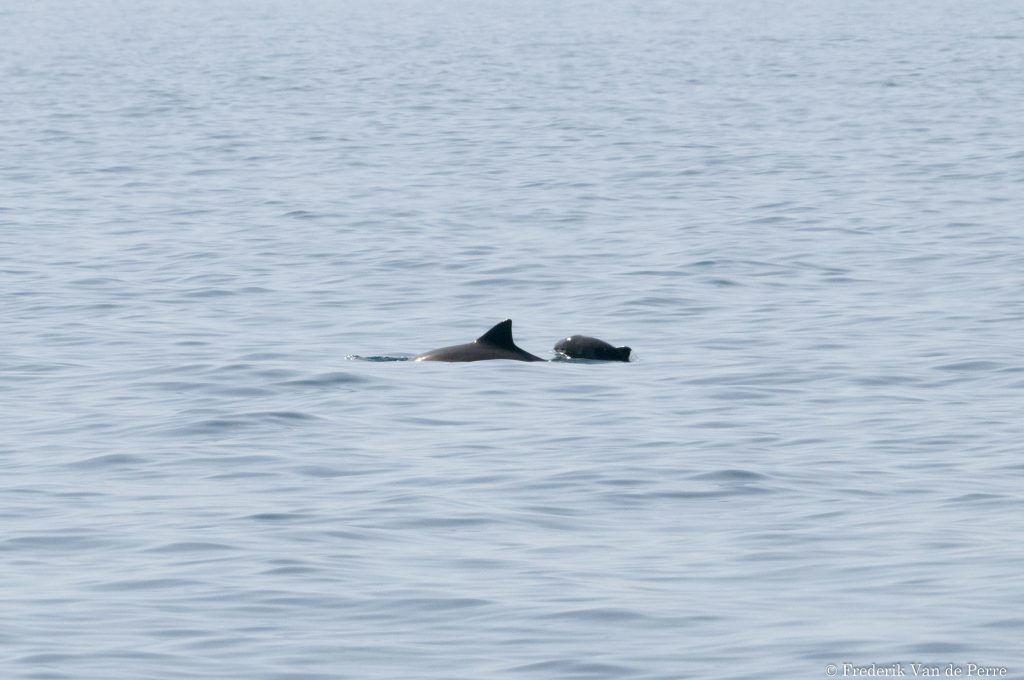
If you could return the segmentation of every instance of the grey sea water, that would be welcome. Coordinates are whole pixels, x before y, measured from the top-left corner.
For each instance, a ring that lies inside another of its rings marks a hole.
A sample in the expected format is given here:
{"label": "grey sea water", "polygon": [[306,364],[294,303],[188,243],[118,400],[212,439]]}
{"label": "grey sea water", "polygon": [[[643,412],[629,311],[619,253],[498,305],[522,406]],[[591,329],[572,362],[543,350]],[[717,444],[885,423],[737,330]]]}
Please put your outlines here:
{"label": "grey sea water", "polygon": [[[63,679],[824,678],[870,668],[993,666],[1024,678],[1024,11],[1015,0],[910,2],[842,1],[546,2],[44,0],[0,6],[0,677]],[[633,364],[380,361],[470,340],[507,317],[522,348],[548,358],[557,339],[578,332],[634,347]]]}

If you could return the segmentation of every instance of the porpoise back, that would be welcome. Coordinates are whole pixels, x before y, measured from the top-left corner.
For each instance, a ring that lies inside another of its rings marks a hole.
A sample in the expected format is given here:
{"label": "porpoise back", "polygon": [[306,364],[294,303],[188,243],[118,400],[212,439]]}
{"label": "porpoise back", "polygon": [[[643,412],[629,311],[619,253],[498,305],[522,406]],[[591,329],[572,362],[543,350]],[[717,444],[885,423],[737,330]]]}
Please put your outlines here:
{"label": "porpoise back", "polygon": [[475,361],[501,359],[532,362],[545,360],[521,349],[514,342],[511,329],[511,320],[507,319],[494,326],[473,342],[434,349],[415,357],[415,361],[471,362]]}
{"label": "porpoise back", "polygon": [[615,347],[605,341],[592,337],[580,335],[575,335],[560,340],[554,347],[555,351],[568,358],[626,362],[630,361],[631,348],[627,346]]}

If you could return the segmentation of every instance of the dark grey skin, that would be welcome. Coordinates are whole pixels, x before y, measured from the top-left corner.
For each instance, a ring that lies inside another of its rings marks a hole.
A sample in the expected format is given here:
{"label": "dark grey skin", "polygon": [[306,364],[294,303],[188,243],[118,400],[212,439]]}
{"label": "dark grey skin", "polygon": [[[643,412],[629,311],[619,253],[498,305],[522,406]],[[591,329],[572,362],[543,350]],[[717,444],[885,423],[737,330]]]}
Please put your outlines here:
{"label": "dark grey skin", "polygon": [[415,361],[468,362],[499,359],[532,362],[545,360],[529,353],[516,346],[512,336],[510,319],[506,319],[493,327],[474,342],[435,349],[415,357]]}
{"label": "dark grey skin", "polygon": [[617,348],[602,340],[587,336],[575,335],[560,340],[554,347],[555,351],[568,358],[628,362],[630,358],[631,348],[627,346]]}

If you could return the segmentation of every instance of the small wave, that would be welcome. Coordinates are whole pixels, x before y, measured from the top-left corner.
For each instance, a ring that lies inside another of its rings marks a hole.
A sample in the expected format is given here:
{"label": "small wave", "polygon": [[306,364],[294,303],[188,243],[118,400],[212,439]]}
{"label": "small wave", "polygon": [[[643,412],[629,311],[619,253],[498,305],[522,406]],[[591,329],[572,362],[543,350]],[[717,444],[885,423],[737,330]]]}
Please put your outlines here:
{"label": "small wave", "polygon": [[73,280],[71,284],[75,286],[96,286],[119,285],[124,285],[124,281],[118,278],[98,276],[100,277],[92,277]]}
{"label": "small wave", "polygon": [[184,553],[191,554],[201,552],[213,552],[237,550],[237,548],[224,544],[220,543],[193,541],[181,541],[161,545],[147,550],[144,552],[153,553]]}
{"label": "small wave", "polygon": [[951,504],[970,503],[981,503],[1001,501],[1006,500],[1006,495],[978,492],[966,494],[951,499],[947,502]]}
{"label": "small wave", "polygon": [[262,411],[243,414],[246,418],[257,420],[271,420],[284,422],[307,421],[320,420],[320,417],[308,413],[297,411]]}
{"label": "small wave", "polygon": [[607,622],[639,621],[650,620],[650,617],[641,612],[622,608],[602,607],[593,607],[595,608],[578,609],[548,614],[543,618],[552,619],[570,619],[586,621]]}
{"label": "small wave", "polygon": [[707,481],[722,481],[726,482],[745,481],[759,481],[768,479],[766,476],[755,472],[739,469],[724,469],[715,471],[699,474],[692,477],[692,479]]}
{"label": "small wave", "polygon": [[263,411],[234,414],[206,419],[174,429],[171,433],[200,435],[207,434],[222,434],[257,426],[270,424],[283,425],[291,425],[304,422],[322,420],[319,416],[297,411]]}
{"label": "small wave", "polygon": [[955,372],[972,372],[993,371],[1004,367],[1004,364],[992,361],[984,360],[969,360],[967,361],[958,362],[936,366],[936,370]]}
{"label": "small wave", "polygon": [[233,291],[217,288],[205,288],[189,291],[184,293],[183,296],[187,298],[205,298],[228,297],[236,295],[237,293]]}
{"label": "small wave", "polygon": [[56,550],[98,550],[110,545],[111,541],[91,536],[84,536],[77,533],[56,533],[54,534],[40,534],[15,537],[0,542],[0,552],[10,551],[21,552],[27,549],[34,551],[51,549]]}
{"label": "small wave", "polygon": [[511,668],[510,672],[537,675],[544,677],[585,678],[616,678],[633,677],[637,675],[637,669],[621,665],[595,662],[586,662],[570,659],[561,659],[531,663]]}
{"label": "small wave", "polygon": [[759,495],[773,493],[768,489],[758,486],[741,484],[736,486],[723,487],[715,490],[693,491],[665,491],[642,494],[646,497],[661,499],[690,500],[728,497],[732,496]]}
{"label": "small wave", "polygon": [[154,382],[142,383],[143,386],[157,390],[178,393],[204,390],[209,388],[209,383],[192,382],[182,381],[156,381]]}
{"label": "small wave", "polygon": [[174,590],[187,592],[197,586],[198,582],[192,579],[172,578],[154,578],[152,579],[131,579],[116,581],[94,585],[92,589],[105,592],[109,591]]}
{"label": "small wave", "polygon": [[362,383],[367,382],[367,379],[361,376],[349,373],[339,372],[330,372],[303,379],[290,380],[279,383],[280,386],[295,387],[330,387],[336,385]]}
{"label": "small wave", "polygon": [[490,600],[466,597],[462,598],[407,598],[387,602],[388,607],[396,607],[402,611],[410,610],[428,612],[458,610],[470,608],[484,607],[493,604]]}
{"label": "small wave", "polygon": [[294,468],[294,472],[301,475],[316,478],[328,479],[333,478],[350,476],[357,473],[332,467],[313,465],[306,465]]}
{"label": "small wave", "polygon": [[387,362],[408,361],[412,359],[414,355],[383,355],[371,356],[349,355],[345,357],[346,360],[355,361],[382,362]]}
{"label": "small wave", "polygon": [[1001,619],[980,624],[980,626],[984,628],[1005,629],[1017,629],[1024,630],[1024,617],[1015,617],[1011,618]]}
{"label": "small wave", "polygon": [[244,519],[262,522],[278,522],[299,521],[308,519],[308,515],[301,513],[274,513],[268,512],[266,513],[259,513],[247,516]]}
{"label": "small wave", "polygon": [[79,461],[69,464],[69,467],[84,469],[99,469],[132,465],[142,462],[142,458],[136,455],[124,454],[106,454]]}
{"label": "small wave", "polygon": [[965,653],[972,650],[972,647],[960,642],[948,641],[935,641],[909,645],[903,648],[908,654],[923,655],[945,655]]}

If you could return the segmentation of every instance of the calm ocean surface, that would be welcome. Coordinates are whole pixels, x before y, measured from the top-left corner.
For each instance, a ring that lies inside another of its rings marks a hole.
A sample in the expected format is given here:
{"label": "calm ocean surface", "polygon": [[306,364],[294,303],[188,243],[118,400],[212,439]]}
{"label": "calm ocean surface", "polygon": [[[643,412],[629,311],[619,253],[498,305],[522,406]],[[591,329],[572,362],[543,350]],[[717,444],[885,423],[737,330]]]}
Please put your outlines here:
{"label": "calm ocean surface", "polygon": [[[0,677],[92,680],[212,678],[322,680],[821,678],[862,666],[996,666],[1024,678],[1024,4],[1014,1],[489,1],[43,1],[0,4]],[[522,348],[548,358],[557,339],[578,332],[635,348],[633,364],[384,361],[471,340],[507,317]]]}

